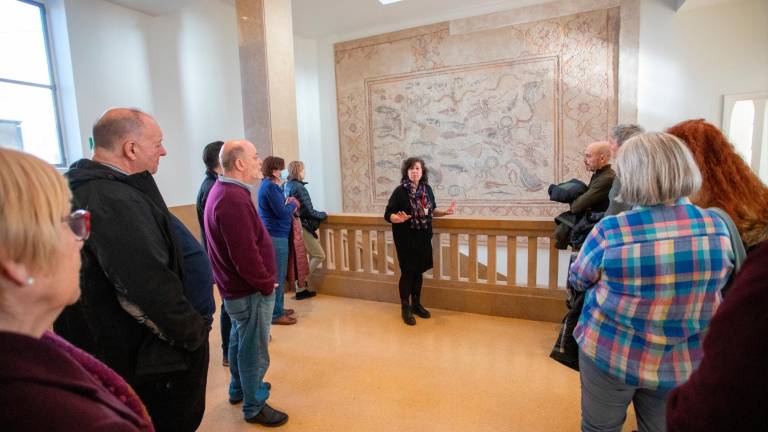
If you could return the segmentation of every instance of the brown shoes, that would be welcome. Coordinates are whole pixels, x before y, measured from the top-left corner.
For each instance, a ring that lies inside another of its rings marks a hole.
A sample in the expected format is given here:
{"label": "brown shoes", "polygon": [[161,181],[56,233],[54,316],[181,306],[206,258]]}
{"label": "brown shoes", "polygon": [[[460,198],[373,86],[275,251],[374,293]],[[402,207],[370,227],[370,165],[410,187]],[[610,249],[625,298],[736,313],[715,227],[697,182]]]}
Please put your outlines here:
{"label": "brown shoes", "polygon": [[297,319],[295,317],[285,314],[272,321],[273,326],[274,325],[292,325],[297,323]]}
{"label": "brown shoes", "polygon": [[295,315],[295,310],[293,309],[284,308],[283,311],[284,311],[284,315],[291,316]]}

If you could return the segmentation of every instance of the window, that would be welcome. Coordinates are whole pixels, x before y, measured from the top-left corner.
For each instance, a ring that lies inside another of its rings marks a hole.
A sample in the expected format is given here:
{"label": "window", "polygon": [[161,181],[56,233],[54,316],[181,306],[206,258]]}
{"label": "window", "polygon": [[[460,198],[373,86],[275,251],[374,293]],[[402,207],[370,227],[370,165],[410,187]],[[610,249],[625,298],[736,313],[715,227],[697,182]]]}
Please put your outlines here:
{"label": "window", "polygon": [[44,4],[28,0],[0,0],[0,84],[0,146],[19,149],[35,155],[57,166],[64,166],[66,162],[63,150],[56,96],[56,88],[51,66],[51,58],[47,37],[46,14]]}
{"label": "window", "polygon": [[768,93],[753,93],[749,94],[726,95],[724,98],[723,125],[724,131],[734,146],[736,150],[764,183],[768,184]]}

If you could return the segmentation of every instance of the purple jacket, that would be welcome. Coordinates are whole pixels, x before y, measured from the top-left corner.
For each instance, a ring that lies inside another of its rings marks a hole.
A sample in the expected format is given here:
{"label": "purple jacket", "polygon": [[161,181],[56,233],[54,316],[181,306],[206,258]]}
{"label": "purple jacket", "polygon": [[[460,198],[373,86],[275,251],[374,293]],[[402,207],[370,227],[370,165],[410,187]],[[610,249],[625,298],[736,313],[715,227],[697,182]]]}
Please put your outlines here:
{"label": "purple jacket", "polygon": [[222,298],[229,300],[240,298],[259,292],[264,295],[270,295],[274,289],[276,270],[276,262],[271,239],[254,206],[249,191],[239,185],[218,180],[212,187],[205,206],[204,219],[206,242],[215,280]]}
{"label": "purple jacket", "polygon": [[144,406],[129,385],[116,373],[93,357],[50,332],[38,339],[16,333],[0,332],[0,424],[4,430],[25,431],[56,430],[121,432],[154,431]]}

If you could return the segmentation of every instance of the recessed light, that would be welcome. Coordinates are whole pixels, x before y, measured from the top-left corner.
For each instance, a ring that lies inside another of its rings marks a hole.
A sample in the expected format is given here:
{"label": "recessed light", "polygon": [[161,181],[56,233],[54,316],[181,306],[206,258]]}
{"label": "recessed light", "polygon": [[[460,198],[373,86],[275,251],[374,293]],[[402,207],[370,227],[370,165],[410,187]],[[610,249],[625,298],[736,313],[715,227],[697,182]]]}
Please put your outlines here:
{"label": "recessed light", "polygon": [[383,5],[387,5],[393,3],[395,3],[400,1],[402,0],[377,0]]}

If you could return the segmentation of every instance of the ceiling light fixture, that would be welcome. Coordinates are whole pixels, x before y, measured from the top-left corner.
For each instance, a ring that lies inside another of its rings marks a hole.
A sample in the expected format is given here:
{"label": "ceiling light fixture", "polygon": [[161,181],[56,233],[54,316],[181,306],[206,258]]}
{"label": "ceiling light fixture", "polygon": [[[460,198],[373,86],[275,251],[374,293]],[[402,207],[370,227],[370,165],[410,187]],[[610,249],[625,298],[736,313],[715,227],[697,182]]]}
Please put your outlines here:
{"label": "ceiling light fixture", "polygon": [[378,0],[382,5],[386,5],[394,3],[401,1],[402,0]]}

